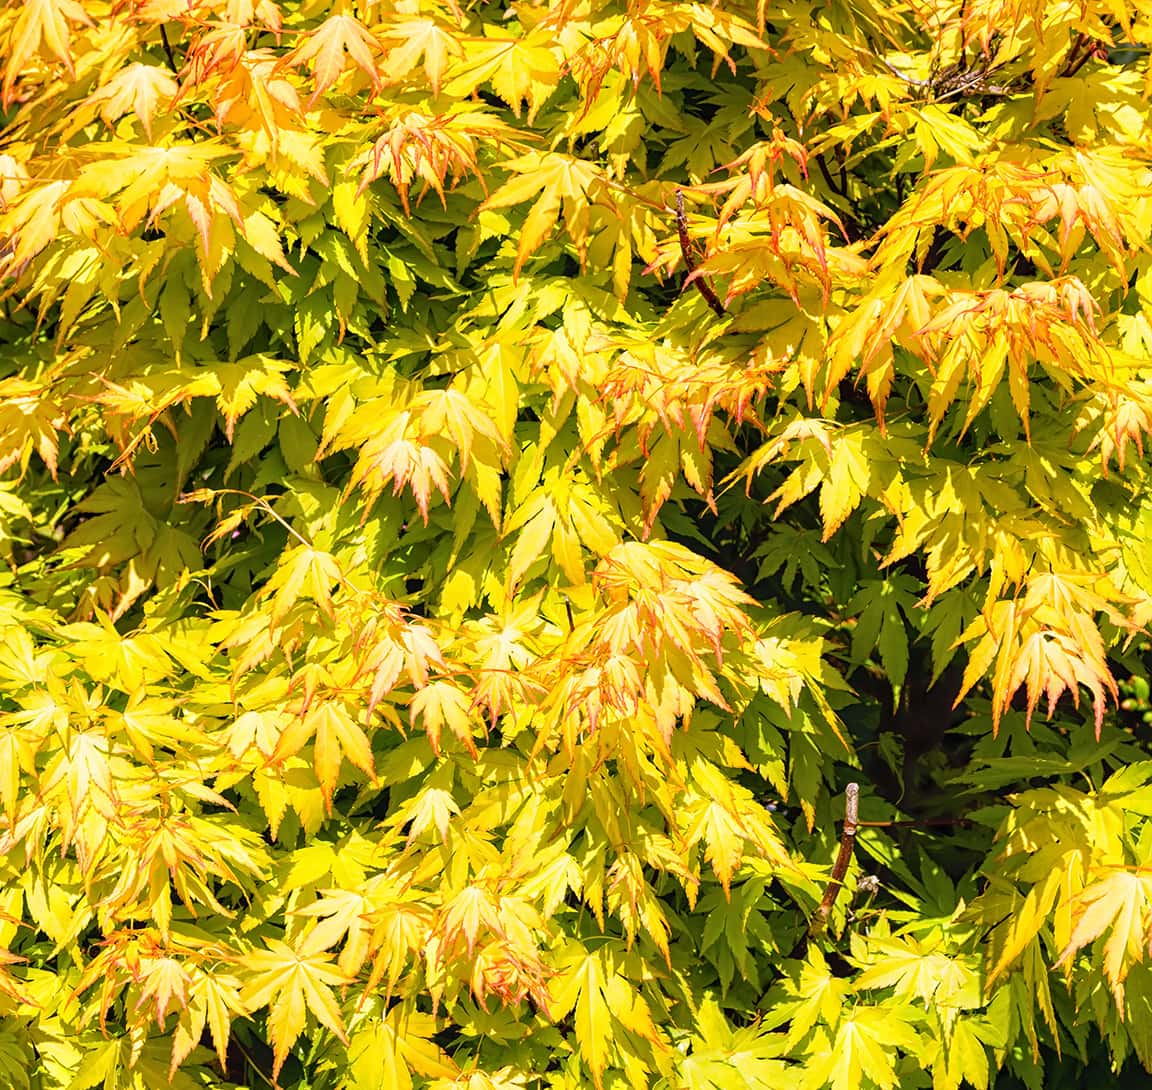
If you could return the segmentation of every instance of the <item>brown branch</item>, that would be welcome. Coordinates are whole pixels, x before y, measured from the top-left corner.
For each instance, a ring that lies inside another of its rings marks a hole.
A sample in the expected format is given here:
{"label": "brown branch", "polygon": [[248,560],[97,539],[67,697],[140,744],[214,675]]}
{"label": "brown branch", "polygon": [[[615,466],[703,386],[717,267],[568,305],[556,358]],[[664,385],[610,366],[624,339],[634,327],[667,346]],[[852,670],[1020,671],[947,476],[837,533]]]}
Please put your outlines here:
{"label": "brown branch", "polygon": [[826,926],[850,863],[858,827],[858,810],[859,784],[852,782],[845,787],[845,815],[842,827],[839,851],[821,902],[817,909],[809,931],[815,933],[820,931]]}
{"label": "brown branch", "polygon": [[683,197],[683,191],[678,189],[676,193],[676,224],[682,254],[687,271],[684,282],[685,287],[688,282],[692,282],[713,311],[720,317],[726,316],[726,310],[707,281],[701,276],[694,276],[697,267],[692,251]]}
{"label": "brown branch", "polygon": [[1003,65],[987,66],[978,69],[955,65],[941,72],[935,72],[928,80],[917,80],[903,74],[881,56],[880,61],[893,75],[922,94],[922,101],[940,102],[959,97],[1006,96],[1013,92],[1012,84],[995,84],[991,82],[990,76]]}
{"label": "brown branch", "polygon": [[1066,58],[1064,67],[1059,73],[1059,77],[1066,78],[1073,76],[1092,54],[1091,49],[1085,50],[1091,40],[1086,33],[1080,32],[1070,48]]}
{"label": "brown branch", "polygon": [[1062,75],[1066,78],[1070,78],[1076,75],[1085,64],[1091,59],[1097,55],[1096,48],[1094,47],[1089,49],[1079,57],[1075,64],[1068,67]]}

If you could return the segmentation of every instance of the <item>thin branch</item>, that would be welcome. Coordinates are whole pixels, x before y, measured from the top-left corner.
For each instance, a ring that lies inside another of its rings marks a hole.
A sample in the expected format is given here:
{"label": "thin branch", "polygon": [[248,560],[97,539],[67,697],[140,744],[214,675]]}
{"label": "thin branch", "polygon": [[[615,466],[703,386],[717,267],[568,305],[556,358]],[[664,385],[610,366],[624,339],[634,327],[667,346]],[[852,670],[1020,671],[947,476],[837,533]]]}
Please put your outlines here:
{"label": "thin branch", "polygon": [[173,73],[179,74],[179,69],[176,62],[170,41],[167,35],[166,29],[162,23],[159,28],[163,48],[167,58],[168,63]]}
{"label": "thin branch", "polygon": [[1084,64],[1095,55],[1095,44],[1088,34],[1081,32],[1070,49],[1064,68],[1059,75],[1064,78],[1069,78],[1077,74]]}
{"label": "thin branch", "polygon": [[693,276],[696,272],[696,263],[692,254],[692,250],[683,198],[683,191],[678,189],[676,193],[676,223],[680,245],[687,272],[684,283],[692,282],[714,312],[720,317],[726,316],[726,310],[707,281],[701,276]]}
{"label": "thin branch", "polygon": [[880,63],[909,87],[917,90],[924,96],[923,101],[940,102],[959,97],[1006,96],[1013,92],[1010,84],[1003,85],[990,82],[990,75],[1004,65],[991,66],[980,69],[956,66],[943,72],[935,72],[928,80],[919,80],[908,76],[898,70],[883,57],[879,57]]}
{"label": "thin branch", "polygon": [[846,197],[846,186],[842,183],[844,182],[843,173],[841,182],[838,186],[830,172],[823,153],[818,153],[815,157],[820,172],[826,183],[831,191],[838,196],[842,197]]}
{"label": "thin branch", "polygon": [[1088,41],[1088,35],[1083,32],[1079,32],[1069,49],[1065,61],[1064,69],[1060,73],[1061,76],[1066,76],[1070,70],[1077,61],[1085,47]]}
{"label": "thin branch", "polygon": [[859,827],[858,816],[859,785],[854,782],[848,784],[845,789],[845,815],[841,832],[840,847],[822,900],[817,909],[809,931],[815,933],[820,931],[826,926],[850,863],[857,831]]}
{"label": "thin branch", "polygon": [[908,76],[901,72],[890,63],[884,57],[877,57],[882,65],[889,70],[889,72],[908,85],[920,88],[930,88],[933,82],[931,79],[925,80],[919,80]]}
{"label": "thin branch", "polygon": [[965,26],[967,15],[967,10],[968,0],[962,0],[957,20],[958,26],[959,47],[958,54],[958,65],[961,70],[968,70],[968,59],[966,53]]}
{"label": "thin branch", "polygon": [[815,156],[821,175],[832,193],[843,201],[848,210],[836,209],[840,214],[840,221],[846,240],[850,243],[864,236],[865,233],[856,215],[856,206],[847,193],[847,175],[846,166],[843,160],[839,160],[839,172],[840,180],[838,185],[830,172],[825,158],[821,152]]}
{"label": "thin branch", "polygon": [[259,508],[281,525],[288,534],[293,537],[305,548],[311,549],[315,546],[286,521],[271,505],[267,499],[241,489],[225,488],[214,489],[204,488],[181,494],[177,499],[177,503],[197,503],[210,502],[218,496],[229,494],[243,497],[252,501],[254,506]]}

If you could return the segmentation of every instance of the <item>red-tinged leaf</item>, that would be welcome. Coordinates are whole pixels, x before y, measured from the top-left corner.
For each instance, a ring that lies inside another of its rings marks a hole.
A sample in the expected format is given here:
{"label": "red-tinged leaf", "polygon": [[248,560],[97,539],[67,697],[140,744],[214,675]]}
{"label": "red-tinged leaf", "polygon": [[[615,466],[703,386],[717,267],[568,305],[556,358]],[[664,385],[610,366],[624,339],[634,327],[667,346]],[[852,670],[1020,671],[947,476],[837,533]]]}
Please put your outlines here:
{"label": "red-tinged leaf", "polygon": [[363,443],[348,487],[362,487],[372,501],[389,485],[396,496],[408,485],[411,489],[422,519],[427,523],[433,491],[439,492],[447,505],[451,503],[451,473],[442,444],[432,445],[416,434],[410,411],[399,412]]}
{"label": "red-tinged leaf", "polygon": [[477,751],[473,735],[477,727],[482,727],[473,714],[467,695],[450,681],[433,681],[413,695],[410,706],[410,718],[414,727],[423,727],[435,751],[439,754],[442,731],[445,725],[472,755],[476,757]]}
{"label": "red-tinged leaf", "polygon": [[175,1002],[177,1008],[182,1009],[187,1005],[190,976],[181,961],[168,957],[150,958],[137,1006],[154,1005],[157,1025],[162,1029],[170,1006]]}
{"label": "red-tinged leaf", "polygon": [[491,892],[482,886],[474,884],[467,886],[446,903],[441,913],[439,928],[442,932],[446,943],[450,945],[463,938],[467,956],[472,957],[479,937],[485,933],[500,935],[503,931],[498,905]]}
{"label": "red-tinged leaf", "polygon": [[1123,1009],[1124,982],[1132,965],[1143,960],[1148,938],[1149,915],[1152,904],[1152,876],[1143,869],[1133,870],[1114,868],[1098,881],[1087,886],[1072,906],[1075,928],[1057,963],[1061,965],[1108,930],[1110,934],[1104,948],[1104,969],[1119,1006]]}
{"label": "red-tinged leaf", "polygon": [[467,469],[476,436],[487,438],[500,449],[506,446],[495,424],[471,399],[459,390],[447,389],[440,391],[427,391],[417,404],[422,405],[421,428],[427,436],[446,435],[453,440],[457,448],[462,472]]}
{"label": "red-tinged leaf", "polygon": [[500,119],[471,105],[460,104],[445,114],[436,115],[409,109],[395,111],[372,146],[353,161],[353,166],[363,165],[359,194],[372,181],[383,176],[389,177],[397,189],[406,212],[410,212],[409,193],[411,186],[420,179],[443,199],[449,186],[467,176],[479,174],[478,157],[481,147],[523,146],[513,129]]}
{"label": "red-tinged leaf", "polygon": [[315,88],[309,103],[309,108],[338,80],[345,70],[349,59],[370,78],[375,88],[379,88],[381,78],[376,60],[382,49],[381,45],[369,30],[353,16],[346,14],[337,14],[329,17],[286,57],[283,64],[298,67],[307,64],[311,66]]}
{"label": "red-tinged leaf", "polygon": [[308,730],[315,733],[314,748],[314,765],[319,782],[329,803],[338,780],[342,760],[346,759],[374,780],[375,776],[375,765],[370,741],[344,705],[335,701],[325,701],[310,709],[307,716]]}
{"label": "red-tinged leaf", "polygon": [[[539,1082],[615,1090],[836,1090],[986,1087],[1000,1062],[1034,1085],[1066,1040],[1151,1063],[1152,779],[1141,646],[1152,619],[1152,251],[1152,104],[1145,98],[1152,7],[973,0],[895,6],[865,0],[781,10],[700,0],[470,4],[450,0],[293,4],[254,0],[33,0],[0,6],[0,357],[0,905],[0,1086],[28,1090],[42,1067],[75,1090],[184,1090],[236,1080],[377,1090],[522,1090]],[[954,788],[996,804],[967,816],[961,867],[946,813],[912,830],[847,835],[833,873],[843,785],[863,762],[866,819],[911,818]],[[849,926],[837,946],[855,975],[832,972],[817,925],[799,962],[787,955],[821,896]]]}
{"label": "red-tinged leaf", "polygon": [[42,1004],[29,993],[25,984],[12,975],[9,971],[10,966],[24,963],[27,960],[6,950],[0,950],[0,993],[16,1003],[25,1005],[32,1008],[39,1008]]}

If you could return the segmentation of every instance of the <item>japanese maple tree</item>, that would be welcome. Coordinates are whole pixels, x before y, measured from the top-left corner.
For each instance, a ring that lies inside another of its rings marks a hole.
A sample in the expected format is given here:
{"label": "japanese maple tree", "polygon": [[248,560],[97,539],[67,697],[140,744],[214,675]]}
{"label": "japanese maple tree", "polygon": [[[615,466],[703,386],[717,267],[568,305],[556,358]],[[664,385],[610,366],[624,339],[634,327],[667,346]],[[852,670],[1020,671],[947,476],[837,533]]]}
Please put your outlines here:
{"label": "japanese maple tree", "polygon": [[285,1090],[892,1090],[1054,1086],[1106,1064],[1152,1067],[1152,740],[1145,720],[1152,597],[1152,498],[1143,443],[1152,429],[1152,3],[1147,0],[791,0],[787,2],[347,0],[26,0],[0,9],[0,1084],[22,1090],[281,1087]]}

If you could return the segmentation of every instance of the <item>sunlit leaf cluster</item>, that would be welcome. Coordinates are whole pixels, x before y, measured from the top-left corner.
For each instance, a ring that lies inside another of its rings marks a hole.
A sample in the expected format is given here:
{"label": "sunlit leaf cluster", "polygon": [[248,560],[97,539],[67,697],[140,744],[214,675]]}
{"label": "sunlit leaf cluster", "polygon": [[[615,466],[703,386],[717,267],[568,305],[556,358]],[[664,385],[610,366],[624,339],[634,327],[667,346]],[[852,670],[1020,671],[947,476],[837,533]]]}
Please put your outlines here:
{"label": "sunlit leaf cluster", "polygon": [[1152,738],[1142,717],[1152,665],[1152,498],[1144,449],[1152,428],[1152,0],[786,0],[780,4],[670,0],[27,0],[0,9],[0,1083],[18,1090],[382,1090],[953,1090],[1047,1086],[1152,1062]]}

